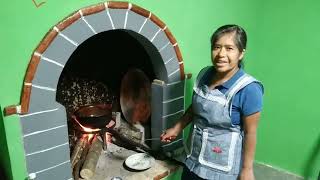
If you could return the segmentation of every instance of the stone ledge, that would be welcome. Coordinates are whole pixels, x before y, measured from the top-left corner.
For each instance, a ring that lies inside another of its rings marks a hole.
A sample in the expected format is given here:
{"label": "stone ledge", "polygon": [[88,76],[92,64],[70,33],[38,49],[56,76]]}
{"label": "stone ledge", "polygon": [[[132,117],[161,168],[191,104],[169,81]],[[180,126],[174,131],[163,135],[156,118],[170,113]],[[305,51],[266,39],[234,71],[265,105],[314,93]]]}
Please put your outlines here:
{"label": "stone ledge", "polygon": [[263,164],[264,163],[255,162],[254,165],[254,172],[256,180],[303,180],[304,178],[291,173],[283,170],[278,169],[269,165]]}
{"label": "stone ledge", "polygon": [[137,153],[137,152],[120,147],[114,144],[108,144],[107,151],[102,153],[99,159],[95,175],[93,179],[97,180],[101,180],[110,179],[113,177],[119,177],[126,180],[158,180],[163,179],[176,172],[181,166],[169,160],[155,160],[154,165],[150,168],[146,170],[142,171],[137,171],[129,170],[124,166],[124,162],[126,158],[133,154]]}

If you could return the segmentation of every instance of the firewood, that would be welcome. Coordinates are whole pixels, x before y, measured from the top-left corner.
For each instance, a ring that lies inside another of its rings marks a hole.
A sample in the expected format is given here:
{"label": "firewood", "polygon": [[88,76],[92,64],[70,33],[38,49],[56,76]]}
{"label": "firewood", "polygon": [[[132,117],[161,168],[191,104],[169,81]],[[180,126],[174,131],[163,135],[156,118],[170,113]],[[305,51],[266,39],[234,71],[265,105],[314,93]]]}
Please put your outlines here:
{"label": "firewood", "polygon": [[88,142],[88,136],[84,135],[83,135],[77,142],[75,146],[73,152],[72,150],[71,161],[71,165],[72,169],[73,169],[75,165],[80,159],[83,151],[85,147]]}
{"label": "firewood", "polygon": [[97,163],[102,151],[102,143],[96,136],[93,140],[90,148],[85,161],[83,165],[82,169],[80,172],[80,176],[85,179],[91,179],[93,176],[94,175]]}
{"label": "firewood", "polygon": [[88,143],[85,143],[85,145],[82,152],[80,156],[81,156],[79,160],[75,165],[73,171],[74,180],[81,180],[80,176],[79,178],[80,172],[80,170],[83,165],[85,161],[90,147],[90,142],[88,138]]}

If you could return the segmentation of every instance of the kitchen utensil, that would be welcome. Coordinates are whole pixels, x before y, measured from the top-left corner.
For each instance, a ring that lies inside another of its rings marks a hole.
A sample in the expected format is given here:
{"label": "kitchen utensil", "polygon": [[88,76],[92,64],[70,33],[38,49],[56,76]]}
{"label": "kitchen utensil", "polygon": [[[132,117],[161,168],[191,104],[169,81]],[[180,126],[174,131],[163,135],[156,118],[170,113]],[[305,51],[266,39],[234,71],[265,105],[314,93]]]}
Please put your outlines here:
{"label": "kitchen utensil", "polygon": [[125,165],[129,168],[135,170],[144,170],[148,169],[153,166],[154,162],[155,164],[155,159],[150,155],[146,153],[138,153],[130,156],[125,160]]}
{"label": "kitchen utensil", "polygon": [[112,117],[112,105],[110,104],[95,104],[97,105],[92,105],[82,106],[78,108],[79,109],[74,112],[74,118],[83,126],[91,128],[105,128],[107,124],[111,121]]}
{"label": "kitchen utensil", "polygon": [[146,123],[150,119],[151,109],[151,85],[150,81],[148,77],[142,70],[136,69],[130,69],[124,76],[121,81],[120,96],[120,101],[121,109],[126,120],[129,122],[134,124],[139,123]]}

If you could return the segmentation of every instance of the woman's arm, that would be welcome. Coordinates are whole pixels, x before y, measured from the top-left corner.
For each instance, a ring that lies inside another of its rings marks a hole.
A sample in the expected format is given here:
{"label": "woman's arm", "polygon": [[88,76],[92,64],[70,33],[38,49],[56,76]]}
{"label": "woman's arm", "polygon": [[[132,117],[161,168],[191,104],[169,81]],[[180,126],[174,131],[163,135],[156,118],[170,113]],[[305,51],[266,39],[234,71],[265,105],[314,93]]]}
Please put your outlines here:
{"label": "woman's arm", "polygon": [[192,120],[193,114],[192,109],[192,105],[190,105],[184,114],[180,119],[173,127],[166,130],[161,136],[161,141],[166,142],[170,142],[176,138],[180,133]]}
{"label": "woman's arm", "polygon": [[247,116],[243,118],[244,126],[244,144],[243,149],[244,147],[243,156],[243,164],[240,176],[240,180],[254,180],[253,167],[254,158],[255,154],[256,146],[256,138],[258,123],[260,116],[260,112],[258,112],[251,115]]}

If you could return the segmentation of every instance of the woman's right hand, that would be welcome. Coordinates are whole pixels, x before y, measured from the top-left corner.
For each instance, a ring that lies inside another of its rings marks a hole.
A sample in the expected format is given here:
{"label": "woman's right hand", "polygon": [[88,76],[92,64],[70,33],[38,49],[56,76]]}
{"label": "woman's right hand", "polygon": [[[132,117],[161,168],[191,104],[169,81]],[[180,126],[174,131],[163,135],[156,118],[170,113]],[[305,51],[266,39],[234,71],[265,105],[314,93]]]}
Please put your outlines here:
{"label": "woman's right hand", "polygon": [[174,127],[169,129],[168,129],[163,132],[160,137],[161,141],[164,142],[168,143],[176,139],[176,138],[180,132],[175,128]]}

